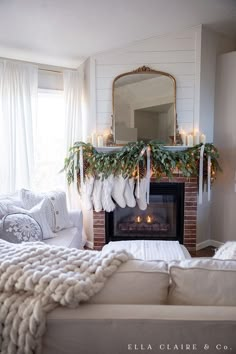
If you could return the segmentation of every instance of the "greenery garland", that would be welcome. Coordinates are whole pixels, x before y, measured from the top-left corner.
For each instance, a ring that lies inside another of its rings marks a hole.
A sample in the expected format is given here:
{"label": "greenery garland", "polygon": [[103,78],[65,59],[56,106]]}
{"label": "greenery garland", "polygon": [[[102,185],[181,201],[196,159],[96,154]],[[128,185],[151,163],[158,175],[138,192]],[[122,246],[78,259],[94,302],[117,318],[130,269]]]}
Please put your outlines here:
{"label": "greenery garland", "polygon": [[[83,150],[83,163],[84,177],[92,176],[106,178],[110,175],[118,175],[122,174],[125,177],[140,177],[144,176],[146,172],[146,153],[142,153],[147,146],[151,149],[151,164],[152,178],[159,179],[164,176],[171,178],[176,174],[180,174],[185,177],[197,177],[199,173],[199,169],[200,149],[202,144],[180,151],[175,151],[167,150],[164,145],[156,141],[150,141],[148,144],[140,140],[139,142],[129,143],[119,150],[106,152],[98,152],[91,144],[87,144],[83,142],[76,142],[69,150],[69,155],[65,159],[63,172],[65,170],[68,183],[69,185],[74,181],[75,171],[79,182],[80,171],[79,156],[80,146]],[[219,154],[214,145],[206,143],[204,153],[204,165],[207,166],[207,157],[211,156],[211,173],[212,181],[216,176],[216,171],[221,169],[218,162]]]}

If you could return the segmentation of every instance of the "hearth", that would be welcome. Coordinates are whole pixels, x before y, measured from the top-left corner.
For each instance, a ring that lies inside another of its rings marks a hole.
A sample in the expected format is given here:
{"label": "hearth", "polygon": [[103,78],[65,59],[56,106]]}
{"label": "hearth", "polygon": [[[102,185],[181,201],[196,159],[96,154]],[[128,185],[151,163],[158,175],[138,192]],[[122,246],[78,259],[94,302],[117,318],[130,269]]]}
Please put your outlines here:
{"label": "hearth", "polygon": [[183,243],[184,211],[184,183],[158,183],[152,182],[150,186],[150,201],[146,210],[140,210],[138,206],[131,208],[128,207],[124,208],[117,207],[112,213],[105,213],[106,242],[112,241],[137,239],[164,240],[177,240],[181,243]]}

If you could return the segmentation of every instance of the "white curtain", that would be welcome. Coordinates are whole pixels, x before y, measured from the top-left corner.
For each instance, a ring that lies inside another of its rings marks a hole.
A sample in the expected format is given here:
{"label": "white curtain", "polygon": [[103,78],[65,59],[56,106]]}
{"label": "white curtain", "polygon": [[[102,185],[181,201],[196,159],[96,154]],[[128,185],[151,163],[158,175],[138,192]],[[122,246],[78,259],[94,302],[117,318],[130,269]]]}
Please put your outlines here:
{"label": "white curtain", "polygon": [[0,193],[11,193],[22,187],[30,188],[30,182],[33,170],[34,157],[33,134],[34,130],[33,123],[36,112],[37,93],[38,85],[37,81],[38,75],[38,68],[34,65],[4,61],[0,67],[0,148],[1,154],[0,177]]}
{"label": "white curtain", "polygon": [[[83,97],[83,81],[84,77],[83,68],[82,65],[77,71],[67,70],[64,71],[64,86],[65,108],[65,112],[66,126],[65,130],[66,134],[65,151],[66,156],[70,147],[77,141],[83,140],[83,132],[84,128],[83,119],[83,109],[82,105]],[[81,206],[78,194],[76,190],[76,183],[72,186],[68,187],[68,202],[70,209],[75,209]]]}
{"label": "white curtain", "polygon": [[77,71],[67,70],[64,71],[64,88],[65,106],[66,128],[66,151],[67,153],[69,148],[77,141],[81,141],[83,138],[83,121],[82,110],[83,88],[83,67],[80,67]]}

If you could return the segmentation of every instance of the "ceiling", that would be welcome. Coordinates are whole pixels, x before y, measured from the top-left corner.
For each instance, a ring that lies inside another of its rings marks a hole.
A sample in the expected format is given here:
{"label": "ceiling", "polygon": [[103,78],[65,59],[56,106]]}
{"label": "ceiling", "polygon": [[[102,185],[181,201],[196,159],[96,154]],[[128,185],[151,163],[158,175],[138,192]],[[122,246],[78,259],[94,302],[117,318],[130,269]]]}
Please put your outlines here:
{"label": "ceiling", "polygon": [[32,0],[0,0],[0,56],[4,57],[72,68],[76,67],[87,57],[97,53],[125,46],[135,41],[180,30],[184,28],[202,24],[208,25],[210,29],[236,37],[236,0]]}

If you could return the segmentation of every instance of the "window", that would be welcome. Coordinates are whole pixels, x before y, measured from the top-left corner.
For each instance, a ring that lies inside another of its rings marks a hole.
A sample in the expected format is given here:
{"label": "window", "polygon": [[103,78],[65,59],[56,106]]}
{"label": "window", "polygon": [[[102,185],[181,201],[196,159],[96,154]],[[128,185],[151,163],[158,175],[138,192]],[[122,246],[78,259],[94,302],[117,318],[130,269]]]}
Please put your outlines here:
{"label": "window", "polygon": [[65,188],[65,177],[64,173],[58,173],[63,167],[66,152],[65,149],[65,116],[63,91],[55,90],[45,90],[39,89],[38,94],[38,110],[37,119],[35,123],[35,167],[32,185],[32,189],[40,191],[46,191],[58,188]]}

